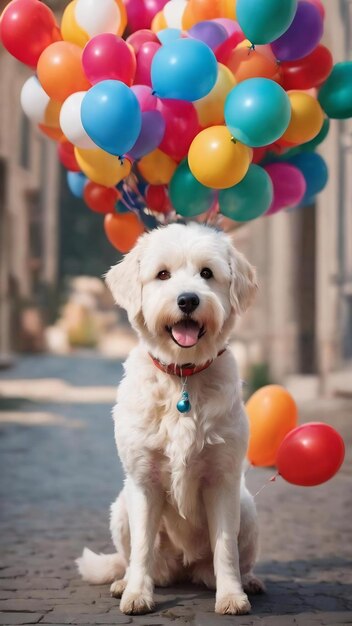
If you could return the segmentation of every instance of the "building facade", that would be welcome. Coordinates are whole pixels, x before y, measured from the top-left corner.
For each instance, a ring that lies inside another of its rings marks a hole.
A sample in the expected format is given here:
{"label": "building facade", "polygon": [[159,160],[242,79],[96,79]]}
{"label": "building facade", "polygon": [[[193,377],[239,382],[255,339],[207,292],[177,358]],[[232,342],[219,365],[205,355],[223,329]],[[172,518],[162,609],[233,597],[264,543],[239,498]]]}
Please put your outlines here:
{"label": "building facade", "polygon": [[[20,104],[20,93],[23,83],[31,74],[30,70],[14,59],[0,45],[0,73],[1,79],[0,104],[0,358],[6,359],[16,345],[17,336],[19,332],[20,315],[23,308],[30,305],[37,306],[45,290],[55,287],[57,276],[57,271],[59,168],[54,142],[42,137],[23,114]],[[0,12],[4,7],[8,2],[0,2]]]}
{"label": "building facade", "polygon": [[[258,269],[260,288],[256,304],[239,325],[237,337],[244,344],[247,369],[256,364],[267,364],[271,380],[294,385],[297,380],[309,382],[309,393],[352,393],[352,120],[332,121],[329,135],[319,150],[329,167],[329,183],[317,199],[316,205],[293,211],[285,211],[273,216],[248,223],[236,232],[235,241]],[[335,62],[352,59],[352,2],[348,0],[326,1],[326,41],[333,54]]]}

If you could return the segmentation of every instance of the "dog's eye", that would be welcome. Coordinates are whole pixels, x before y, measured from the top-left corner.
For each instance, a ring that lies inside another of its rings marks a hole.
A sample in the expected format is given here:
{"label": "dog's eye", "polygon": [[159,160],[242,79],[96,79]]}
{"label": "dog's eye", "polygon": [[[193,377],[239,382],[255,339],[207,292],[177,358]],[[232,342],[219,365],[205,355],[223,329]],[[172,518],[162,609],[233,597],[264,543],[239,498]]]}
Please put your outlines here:
{"label": "dog's eye", "polygon": [[171,278],[171,276],[170,272],[166,270],[162,270],[157,274],[157,278],[160,280],[167,280]]}
{"label": "dog's eye", "polygon": [[201,277],[207,280],[211,279],[213,276],[213,272],[208,268],[203,268],[200,273]]}

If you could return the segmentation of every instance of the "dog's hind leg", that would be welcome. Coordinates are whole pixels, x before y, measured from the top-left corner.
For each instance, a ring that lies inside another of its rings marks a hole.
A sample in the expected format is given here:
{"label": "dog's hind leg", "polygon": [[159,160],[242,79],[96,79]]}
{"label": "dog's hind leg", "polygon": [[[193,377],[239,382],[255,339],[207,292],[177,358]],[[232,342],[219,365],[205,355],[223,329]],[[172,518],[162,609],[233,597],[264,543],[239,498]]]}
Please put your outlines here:
{"label": "dog's hind leg", "polygon": [[258,577],[253,574],[252,570],[255,564],[258,552],[258,529],[256,508],[253,498],[244,485],[242,485],[241,494],[241,514],[239,538],[239,552],[240,568],[242,583],[245,592],[249,594],[257,594],[265,592],[265,587],[263,583]]}

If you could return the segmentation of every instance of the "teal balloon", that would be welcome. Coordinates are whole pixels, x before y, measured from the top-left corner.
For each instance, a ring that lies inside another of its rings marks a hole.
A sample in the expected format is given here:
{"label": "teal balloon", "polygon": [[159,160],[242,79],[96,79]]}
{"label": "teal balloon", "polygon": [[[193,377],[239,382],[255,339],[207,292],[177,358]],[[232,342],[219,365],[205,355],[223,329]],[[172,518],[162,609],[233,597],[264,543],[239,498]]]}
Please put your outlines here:
{"label": "teal balloon", "polygon": [[302,152],[289,159],[288,162],[297,167],[302,172],[306,182],[306,192],[299,206],[306,206],[311,203],[314,196],[323,190],[327,183],[328,179],[328,169],[325,161],[319,154],[312,152]]}
{"label": "teal balloon", "polygon": [[282,136],[289,124],[291,116],[291,105],[287,94],[283,88],[275,82],[266,78],[252,78],[243,81],[233,88],[228,95],[225,104],[225,122],[231,133],[237,140],[251,147],[262,147],[275,142]]}
{"label": "teal balloon", "polygon": [[151,69],[151,78],[153,89],[159,98],[165,98],[190,101],[195,101],[207,95],[212,89],[216,83],[218,72],[217,60],[212,50],[204,42],[194,39],[180,38],[164,44],[157,51],[153,58]]}
{"label": "teal balloon", "polygon": [[237,20],[247,39],[254,44],[266,44],[272,42],[286,32],[293,20],[297,9],[297,0],[237,0],[236,7],[236,12]]}
{"label": "teal balloon", "polygon": [[173,206],[178,214],[185,217],[192,217],[208,211],[212,205],[215,198],[215,191],[203,185],[194,177],[189,168],[187,160],[183,160],[176,170],[169,184],[169,196]]}
{"label": "teal balloon", "polygon": [[325,113],[331,118],[338,119],[346,119],[352,117],[352,61],[337,63],[333,68],[331,73],[328,78],[319,91],[318,100]]}
{"label": "teal balloon", "polygon": [[126,206],[126,205],[119,200],[116,204],[115,207],[115,211],[120,214],[122,214],[129,213],[130,211]]}
{"label": "teal balloon", "polygon": [[219,192],[219,200],[220,212],[225,216],[237,222],[244,222],[255,219],[266,212],[269,208],[272,202],[273,196],[273,185],[270,177],[264,169],[258,165],[251,164],[246,175],[239,183],[234,186]]}
{"label": "teal balloon", "polygon": [[299,151],[312,151],[325,140],[329,132],[330,128],[330,122],[329,118],[325,118],[321,129],[317,136],[308,142],[303,144],[299,147]]}

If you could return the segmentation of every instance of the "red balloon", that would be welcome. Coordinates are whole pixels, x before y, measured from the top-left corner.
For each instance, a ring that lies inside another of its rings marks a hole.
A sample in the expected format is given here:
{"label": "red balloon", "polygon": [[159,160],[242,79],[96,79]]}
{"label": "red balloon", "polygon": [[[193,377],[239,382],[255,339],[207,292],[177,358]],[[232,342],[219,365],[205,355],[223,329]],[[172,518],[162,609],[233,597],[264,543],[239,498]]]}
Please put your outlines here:
{"label": "red balloon", "polygon": [[168,213],[170,210],[170,204],[169,197],[167,191],[167,187],[163,185],[148,185],[146,192],[146,201],[149,208],[157,212],[164,213]]}
{"label": "red balloon", "polygon": [[252,163],[254,164],[258,164],[263,160],[267,153],[267,147],[265,146],[266,147],[262,147],[252,148],[253,152]]}
{"label": "red balloon", "polygon": [[192,103],[182,100],[165,99],[161,100],[159,98],[157,108],[162,114],[166,123],[166,127],[164,137],[159,147],[159,149],[177,161],[181,160],[187,155],[190,145],[200,129],[198,117],[196,110]]}
{"label": "red balloon", "polygon": [[338,471],[343,463],[345,452],[344,441],[338,432],[329,425],[317,422],[311,422],[298,427],[288,433],[279,448],[276,461],[276,465],[279,473],[285,480],[293,484],[303,486],[313,486],[321,484],[332,478]]}
{"label": "red balloon", "polygon": [[122,38],[111,33],[103,33],[92,38],[86,45],[83,51],[82,58],[82,63],[84,71],[90,83],[94,85],[98,82],[111,79],[120,81],[129,86],[132,85],[136,69],[136,59],[133,51]]}
{"label": "red balloon", "polygon": [[319,44],[311,53],[304,57],[295,61],[281,62],[280,67],[283,89],[288,90],[302,89],[303,90],[319,86],[327,79],[331,72],[333,65],[333,60],[331,52],[323,45]]}
{"label": "red balloon", "polygon": [[77,172],[81,171],[74,154],[74,148],[73,144],[65,140],[59,142],[57,147],[58,151],[58,156],[60,161],[64,167],[70,171],[74,171]]}
{"label": "red balloon", "polygon": [[94,211],[103,214],[114,213],[116,203],[121,196],[118,190],[114,187],[106,187],[93,182],[88,182],[84,189],[83,198],[89,208]]}
{"label": "red balloon", "polygon": [[0,38],[5,48],[16,58],[23,63],[35,69],[39,58],[44,49],[54,42],[61,40],[60,31],[53,13],[44,3],[37,0],[12,0],[2,14],[0,25]]}
{"label": "red balloon", "polygon": [[147,42],[142,44],[136,56],[137,65],[135,77],[135,84],[138,84],[151,86],[151,67],[154,56],[161,46],[160,43],[153,42]]}
{"label": "red balloon", "polygon": [[216,48],[214,52],[216,57],[219,62],[226,65],[234,48],[245,39],[243,32],[239,29],[234,32],[222,43]]}

